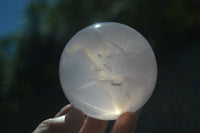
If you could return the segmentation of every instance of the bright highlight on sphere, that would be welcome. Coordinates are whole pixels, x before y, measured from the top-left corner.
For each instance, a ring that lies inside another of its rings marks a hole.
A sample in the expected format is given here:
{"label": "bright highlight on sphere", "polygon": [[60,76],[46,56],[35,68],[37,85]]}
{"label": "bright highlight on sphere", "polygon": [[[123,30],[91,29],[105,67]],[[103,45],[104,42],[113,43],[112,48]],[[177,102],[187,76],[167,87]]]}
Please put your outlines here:
{"label": "bright highlight on sphere", "polygon": [[112,120],[117,119],[119,115],[127,111],[135,112],[144,105],[151,95],[155,87],[157,75],[157,67],[155,57],[151,47],[145,38],[135,30],[128,26],[119,23],[109,22],[104,22],[91,25],[81,30],[73,36],[64,49],[61,57],[59,70],[61,83],[64,92],[70,103],[81,110],[87,115],[94,118],[104,120]]}

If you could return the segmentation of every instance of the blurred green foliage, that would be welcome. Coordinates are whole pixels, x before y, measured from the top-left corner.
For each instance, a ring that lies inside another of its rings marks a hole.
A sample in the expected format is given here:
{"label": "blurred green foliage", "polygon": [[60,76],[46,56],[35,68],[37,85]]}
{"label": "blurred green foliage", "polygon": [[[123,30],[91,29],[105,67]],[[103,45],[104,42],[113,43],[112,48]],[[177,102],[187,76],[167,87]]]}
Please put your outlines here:
{"label": "blurred green foliage", "polygon": [[62,92],[59,81],[58,72],[59,59],[62,51],[68,40],[79,30],[95,22],[110,21],[114,21],[126,24],[134,28],[143,34],[153,47],[158,61],[158,67],[159,71],[157,88],[151,99],[145,106],[139,122],[137,132],[152,132],[156,133],[181,132],[190,132],[194,133],[200,131],[200,109],[199,105],[200,101],[200,92],[198,83],[200,79],[199,73],[200,61],[199,62],[200,52],[200,0],[165,0],[167,1],[155,0],[148,1],[142,0],[63,0],[41,1],[37,0],[29,5],[26,11],[26,22],[21,30],[14,33],[10,36],[0,40],[0,105],[1,108],[0,113],[1,123],[0,132],[6,133],[17,132],[30,132],[36,127],[38,123],[47,118],[51,117],[63,106],[68,103]]}

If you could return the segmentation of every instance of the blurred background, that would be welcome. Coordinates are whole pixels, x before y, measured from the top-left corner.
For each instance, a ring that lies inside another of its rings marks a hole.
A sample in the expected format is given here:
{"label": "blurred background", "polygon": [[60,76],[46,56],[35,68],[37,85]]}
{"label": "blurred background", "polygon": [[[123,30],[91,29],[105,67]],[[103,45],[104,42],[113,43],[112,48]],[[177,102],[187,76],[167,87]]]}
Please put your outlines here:
{"label": "blurred background", "polygon": [[63,93],[60,85],[58,71],[59,62],[62,50],[71,37],[79,30],[89,25],[97,22],[114,21],[126,24],[136,29],[147,38],[155,52],[158,64],[158,80],[156,88],[152,96],[148,102],[144,107],[138,124],[137,133],[175,133],[179,132],[186,133],[200,133],[200,39],[200,1],[198,0],[114,0],[31,0],[1,0],[0,3],[0,96],[0,133],[23,133],[32,132],[37,125],[42,121],[55,115],[64,105],[69,104]]}

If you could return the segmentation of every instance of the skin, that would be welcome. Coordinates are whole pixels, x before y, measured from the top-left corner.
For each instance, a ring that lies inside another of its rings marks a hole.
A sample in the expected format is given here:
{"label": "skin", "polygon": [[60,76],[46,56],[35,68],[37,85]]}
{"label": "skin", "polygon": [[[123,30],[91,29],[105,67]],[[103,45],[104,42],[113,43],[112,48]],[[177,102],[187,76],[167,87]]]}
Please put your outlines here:
{"label": "skin", "polygon": [[[73,106],[69,104],[64,107],[58,112],[54,118],[48,119],[39,124],[37,128],[35,129],[33,133],[104,133],[106,129],[108,122],[108,121],[99,120],[89,117],[85,117],[83,113],[79,110]],[[136,128],[137,120],[139,116],[140,111],[139,111],[135,113],[131,112],[122,113],[116,121],[111,132],[112,133],[134,133]]]}

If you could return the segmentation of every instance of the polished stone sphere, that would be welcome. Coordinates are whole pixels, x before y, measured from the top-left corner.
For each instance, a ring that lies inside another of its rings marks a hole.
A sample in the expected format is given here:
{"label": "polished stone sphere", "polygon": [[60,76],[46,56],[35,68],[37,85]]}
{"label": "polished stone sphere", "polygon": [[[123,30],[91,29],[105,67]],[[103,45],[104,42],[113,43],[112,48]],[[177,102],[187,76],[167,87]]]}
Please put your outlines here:
{"label": "polished stone sphere", "polygon": [[145,104],[150,97],[155,87],[157,75],[157,66],[154,54],[151,47],[147,41],[142,35],[132,28],[123,24],[112,22],[105,22],[101,23],[97,23],[89,26],[77,32],[67,44],[63,51],[60,62],[59,71],[61,83],[64,92],[70,103],[81,110],[87,115],[94,118],[104,120],[112,120],[117,119],[120,114],[129,111],[135,112]]}

